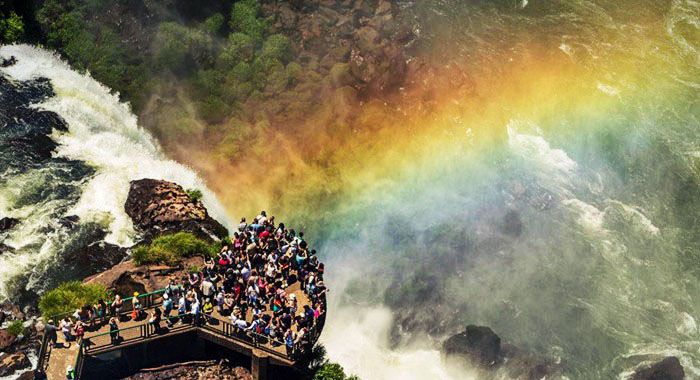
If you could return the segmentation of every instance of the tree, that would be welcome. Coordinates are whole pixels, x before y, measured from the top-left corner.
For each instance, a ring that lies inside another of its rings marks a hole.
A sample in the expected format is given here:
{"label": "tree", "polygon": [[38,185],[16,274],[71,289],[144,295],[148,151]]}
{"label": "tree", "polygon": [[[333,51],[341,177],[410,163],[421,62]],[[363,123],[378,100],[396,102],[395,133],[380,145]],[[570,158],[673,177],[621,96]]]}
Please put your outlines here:
{"label": "tree", "polygon": [[7,16],[3,15],[0,11],[0,35],[2,42],[9,43],[17,42],[19,40],[24,36],[24,23],[21,17],[13,11]]}
{"label": "tree", "polygon": [[342,366],[336,363],[327,362],[314,374],[313,380],[359,380],[359,378],[353,375],[349,376],[346,375]]}
{"label": "tree", "polygon": [[251,37],[257,43],[262,40],[269,27],[268,21],[259,17],[260,11],[260,4],[255,0],[242,0],[233,5],[229,25],[232,30],[244,33]]}

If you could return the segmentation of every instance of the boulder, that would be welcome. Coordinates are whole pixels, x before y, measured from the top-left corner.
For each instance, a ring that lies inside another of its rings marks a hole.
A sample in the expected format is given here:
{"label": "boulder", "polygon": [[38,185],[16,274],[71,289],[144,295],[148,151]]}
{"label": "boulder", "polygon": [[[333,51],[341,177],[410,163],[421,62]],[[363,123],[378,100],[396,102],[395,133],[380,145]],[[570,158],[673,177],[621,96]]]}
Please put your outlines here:
{"label": "boulder", "polygon": [[227,236],[228,232],[224,226],[209,216],[201,201],[192,200],[185,190],[179,185],[167,181],[151,179],[140,179],[132,182],[125,206],[125,211],[132,219],[136,229],[143,234],[145,240],[150,240],[161,234],[179,232],[190,232],[203,239],[214,242]]}
{"label": "boulder", "polygon": [[468,325],[465,331],[449,338],[443,343],[443,353],[448,356],[456,355],[464,358],[474,364],[484,367],[490,367],[501,361],[501,339],[490,327],[482,326]]}
{"label": "boulder", "polygon": [[14,373],[15,371],[20,370],[27,368],[31,366],[31,364],[27,356],[24,352],[18,352],[13,354],[5,354],[0,357],[0,376],[7,376]]}
{"label": "boulder", "polygon": [[16,337],[10,334],[7,329],[2,329],[4,330],[0,330],[0,352],[4,352],[16,341]]}
{"label": "boulder", "polygon": [[528,380],[539,380],[543,378],[556,378],[561,375],[562,366],[560,360],[524,350],[502,340],[490,327],[469,325],[465,331],[449,338],[443,343],[442,352],[445,357],[471,368],[476,367],[480,373],[480,378],[495,378],[506,373],[508,378]]}
{"label": "boulder", "polygon": [[0,232],[8,231],[9,230],[15,227],[20,222],[18,219],[9,217],[3,217],[0,221]]}
{"label": "boulder", "polygon": [[10,253],[14,252],[14,248],[3,243],[0,243],[0,255],[4,254],[5,253]]}
{"label": "boulder", "polygon": [[647,367],[639,369],[635,372],[631,378],[631,380],[683,380],[685,376],[684,370],[678,358],[674,357],[667,357],[662,360]]}

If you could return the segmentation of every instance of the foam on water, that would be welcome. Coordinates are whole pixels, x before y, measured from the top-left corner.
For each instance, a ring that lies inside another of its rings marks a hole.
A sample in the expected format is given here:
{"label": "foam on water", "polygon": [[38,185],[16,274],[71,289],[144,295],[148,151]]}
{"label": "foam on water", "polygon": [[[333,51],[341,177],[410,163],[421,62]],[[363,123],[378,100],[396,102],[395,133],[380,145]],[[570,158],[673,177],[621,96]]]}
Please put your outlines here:
{"label": "foam on water", "polygon": [[[10,78],[21,81],[43,77],[50,79],[56,96],[33,106],[55,112],[65,119],[68,125],[68,133],[54,133],[53,139],[59,144],[55,156],[84,162],[95,169],[95,174],[78,184],[82,191],[79,199],[64,215],[78,215],[82,221],[98,223],[106,228],[108,235],[105,240],[123,246],[133,244],[135,233],[131,221],[124,211],[124,204],[128,193],[130,181],[143,178],[157,178],[175,182],[186,188],[195,188],[203,190],[203,201],[212,216],[226,225],[229,220],[223,207],[197,174],[185,166],[166,158],[151,135],[138,126],[137,119],[127,104],[119,101],[118,96],[86,74],[75,72],[54,54],[40,48],[24,45],[11,45],[0,47],[0,56],[16,56],[17,63],[1,71]],[[38,229],[53,221],[47,220],[56,206],[50,202],[41,206],[29,205],[21,209],[9,209],[7,199],[0,198],[3,214],[20,218],[23,222],[7,241],[15,248],[21,248],[30,244],[37,244]],[[5,282],[14,275],[31,268],[38,263],[49,258],[56,252],[55,241],[50,239],[23,254],[8,255],[11,260],[0,257],[0,298],[6,295]],[[41,180],[35,172],[28,177],[19,176],[8,181],[17,187],[4,190],[5,198],[33,181],[40,181],[33,186],[41,186]]]}

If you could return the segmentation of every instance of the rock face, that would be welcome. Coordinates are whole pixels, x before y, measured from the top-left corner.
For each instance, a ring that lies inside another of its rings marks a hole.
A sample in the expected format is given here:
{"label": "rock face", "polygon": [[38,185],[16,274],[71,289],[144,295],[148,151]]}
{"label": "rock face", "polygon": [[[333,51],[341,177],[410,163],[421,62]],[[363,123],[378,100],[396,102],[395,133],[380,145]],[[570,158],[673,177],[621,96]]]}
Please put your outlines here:
{"label": "rock face", "polygon": [[528,352],[508,343],[502,343],[501,339],[490,327],[469,325],[464,332],[455,335],[449,338],[443,343],[442,352],[446,359],[471,367],[476,367],[481,371],[480,378],[501,378],[505,377],[517,379],[538,380],[544,378],[550,379],[557,378],[561,375],[561,367],[559,363],[552,359]]}
{"label": "rock face", "polygon": [[445,355],[458,355],[466,358],[471,362],[479,365],[488,367],[497,364],[501,359],[501,340],[499,336],[495,334],[491,328],[484,326],[467,325],[465,332],[460,333],[449,338],[443,345],[443,351]]}
{"label": "rock face", "polygon": [[26,354],[22,352],[18,352],[13,354],[3,354],[0,357],[0,376],[6,376],[12,374],[16,371],[29,367],[31,364]]}
{"label": "rock face", "polygon": [[147,370],[143,370],[125,379],[138,380],[154,380],[177,379],[200,380],[211,379],[248,380],[252,380],[252,375],[248,370],[242,367],[233,367],[223,362],[218,364],[209,362],[188,364],[188,363],[166,366],[159,369]]}
{"label": "rock face", "polygon": [[684,370],[677,357],[667,357],[649,367],[637,370],[631,378],[631,380],[683,380],[685,375]]}
{"label": "rock face", "polygon": [[10,334],[9,333],[6,329],[2,329],[4,330],[0,330],[0,350],[1,352],[5,352],[15,341],[16,337]]}
{"label": "rock face", "polygon": [[201,238],[211,241],[224,238],[228,233],[227,229],[217,221],[210,217],[206,209],[200,201],[193,201],[182,187],[172,182],[150,179],[140,179],[132,182],[125,206],[126,213],[132,218],[135,228],[144,234],[145,240],[150,240],[161,234],[181,231],[190,232]]}

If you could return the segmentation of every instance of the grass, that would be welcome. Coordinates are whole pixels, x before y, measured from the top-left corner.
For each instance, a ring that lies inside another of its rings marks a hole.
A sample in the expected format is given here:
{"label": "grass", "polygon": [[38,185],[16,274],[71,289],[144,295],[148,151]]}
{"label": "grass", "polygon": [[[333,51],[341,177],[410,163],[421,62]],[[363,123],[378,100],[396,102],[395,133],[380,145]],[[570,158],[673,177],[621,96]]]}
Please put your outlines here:
{"label": "grass", "polygon": [[100,298],[105,299],[109,298],[106,287],[100,284],[84,284],[78,281],[70,281],[62,284],[44,294],[39,301],[39,308],[42,314],[47,317],[52,317],[61,314],[73,312],[77,309],[87,304],[95,304]]}
{"label": "grass", "polygon": [[152,264],[159,264],[176,265],[184,258],[199,255],[214,255],[216,252],[216,245],[211,245],[190,233],[182,232],[161,236],[155,239],[148,245],[140,246],[132,251],[132,258],[137,265]]}

